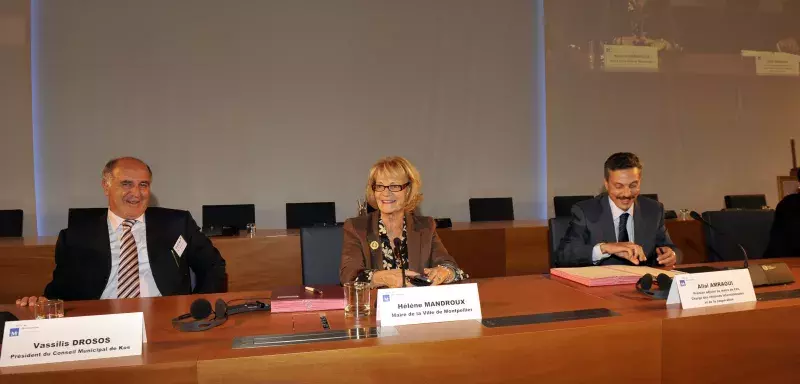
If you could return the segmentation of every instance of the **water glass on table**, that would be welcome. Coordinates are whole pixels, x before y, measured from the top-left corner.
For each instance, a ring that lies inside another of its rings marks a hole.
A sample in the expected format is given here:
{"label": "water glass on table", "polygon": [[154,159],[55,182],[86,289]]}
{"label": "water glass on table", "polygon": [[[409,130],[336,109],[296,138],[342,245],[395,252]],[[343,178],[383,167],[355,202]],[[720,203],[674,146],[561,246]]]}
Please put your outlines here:
{"label": "water glass on table", "polygon": [[61,300],[45,300],[36,302],[34,309],[35,319],[41,319],[64,318],[64,302]]}
{"label": "water glass on table", "polygon": [[371,291],[369,283],[357,282],[348,282],[343,284],[344,294],[346,300],[345,307],[345,318],[354,318],[369,316],[371,311]]}

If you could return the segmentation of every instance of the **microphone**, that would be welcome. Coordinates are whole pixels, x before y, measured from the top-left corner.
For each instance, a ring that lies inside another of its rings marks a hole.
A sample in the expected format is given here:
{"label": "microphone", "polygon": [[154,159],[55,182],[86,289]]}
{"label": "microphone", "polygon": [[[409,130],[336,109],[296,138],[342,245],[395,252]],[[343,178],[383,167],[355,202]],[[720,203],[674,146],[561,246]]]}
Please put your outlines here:
{"label": "microphone", "polygon": [[[727,236],[721,231],[702,218],[702,216],[695,211],[691,211],[689,216],[702,223],[709,228],[714,232],[721,236]],[[737,242],[736,244],[741,250],[744,256],[744,268],[749,268],[749,259],[747,253],[745,249],[741,244]]]}
{"label": "microphone", "polygon": [[399,266],[401,270],[402,278],[402,287],[406,287],[406,277],[404,264],[402,258],[400,254],[401,240],[398,238],[394,238],[393,242],[394,246],[394,254],[396,262]]}

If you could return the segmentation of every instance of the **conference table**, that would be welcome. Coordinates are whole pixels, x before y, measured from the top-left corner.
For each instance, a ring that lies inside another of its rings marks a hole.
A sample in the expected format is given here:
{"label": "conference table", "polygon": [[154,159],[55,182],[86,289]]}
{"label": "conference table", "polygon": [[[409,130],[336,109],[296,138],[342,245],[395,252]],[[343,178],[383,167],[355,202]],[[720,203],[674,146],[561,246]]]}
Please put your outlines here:
{"label": "conference table", "polygon": [[[693,383],[698,382],[796,382],[800,351],[795,342],[800,339],[800,284],[756,288],[757,295],[779,291],[787,294],[752,303],[683,310],[637,293],[632,285],[587,287],[547,274],[470,280],[478,285],[483,319],[536,314],[552,319],[533,324],[489,328],[476,321],[462,321],[394,327],[388,336],[260,348],[232,349],[234,337],[323,332],[317,312],[287,313],[249,313],[232,316],[224,325],[206,332],[182,333],[171,328],[170,319],[185,312],[196,296],[73,302],[65,303],[67,316],[131,312],[144,312],[148,340],[140,356],[26,366],[0,369],[0,383],[78,382],[261,383],[381,383],[440,382],[444,383],[629,382]],[[326,311],[332,331],[377,326],[374,316],[360,320],[346,319],[342,310]],[[203,295],[207,299],[254,297],[270,295],[264,291]],[[603,309],[608,311],[606,316],[570,319],[561,315]],[[3,304],[0,309],[12,312],[22,319],[32,318],[32,310]],[[800,259],[776,259],[769,262],[787,262],[797,280],[800,276]]]}
{"label": "conference table", "polygon": [[[452,227],[437,230],[442,242],[464,271],[474,278],[513,276],[548,273],[550,266],[550,245],[547,221],[517,221],[454,223]],[[275,229],[269,230],[259,229],[254,237],[245,236],[233,237],[211,237],[212,242],[227,261],[228,291],[262,291],[284,286],[302,285],[301,239],[298,230]],[[52,276],[56,237],[21,238],[0,239],[0,303],[8,303],[20,297],[41,294]],[[693,220],[667,220],[666,226],[674,242],[684,254],[684,263],[701,263],[707,260],[704,234],[700,223]]]}

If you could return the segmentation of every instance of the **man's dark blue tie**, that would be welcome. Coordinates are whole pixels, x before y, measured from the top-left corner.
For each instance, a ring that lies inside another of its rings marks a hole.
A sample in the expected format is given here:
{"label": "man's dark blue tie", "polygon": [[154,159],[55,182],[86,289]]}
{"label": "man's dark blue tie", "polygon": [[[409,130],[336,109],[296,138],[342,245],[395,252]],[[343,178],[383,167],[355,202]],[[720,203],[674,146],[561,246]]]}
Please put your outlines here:
{"label": "man's dark blue tie", "polygon": [[623,213],[620,217],[618,229],[618,242],[629,242],[629,235],[627,229],[627,222],[629,217],[629,213]]}

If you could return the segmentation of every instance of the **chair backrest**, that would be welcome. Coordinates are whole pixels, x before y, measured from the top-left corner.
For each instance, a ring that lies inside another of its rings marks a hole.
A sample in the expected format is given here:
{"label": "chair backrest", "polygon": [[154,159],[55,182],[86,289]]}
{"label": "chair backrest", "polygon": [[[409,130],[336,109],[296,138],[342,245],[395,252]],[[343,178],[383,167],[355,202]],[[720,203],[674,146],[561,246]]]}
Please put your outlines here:
{"label": "chair backrest", "polygon": [[659,200],[658,194],[641,194],[638,196],[646,197],[656,201],[660,201]]}
{"label": "chair backrest", "polygon": [[336,221],[335,202],[315,202],[311,203],[286,203],[286,229],[295,229],[320,225],[335,225]]}
{"label": "chair backrest", "polygon": [[469,198],[470,221],[501,221],[514,220],[514,216],[513,201],[511,197],[505,197],[501,198]]}
{"label": "chair backrest", "polygon": [[255,224],[255,204],[237,204],[235,205],[202,205],[202,212],[203,228],[208,230],[211,226],[218,227],[234,227],[240,230],[245,230],[248,224]]}
{"label": "chair backrest", "polygon": [[0,237],[22,237],[23,229],[23,210],[19,209],[13,210],[0,210]]}
{"label": "chair backrest", "polygon": [[763,209],[761,208],[767,205],[767,204],[765,195],[762,194],[758,195],[728,195],[724,196],[725,208],[730,209]]}
{"label": "chair backrest", "polygon": [[774,210],[736,210],[703,212],[702,217],[717,229],[719,234],[705,227],[706,245],[708,249],[709,261],[720,261],[743,260],[743,255],[736,243],[740,244],[746,249],[749,259],[761,258],[768,245],[772,223],[774,218]]}
{"label": "chair backrest", "polygon": [[108,208],[68,208],[68,227],[72,227],[77,223],[84,221],[88,217],[94,218],[108,210]]}
{"label": "chair backrest", "polygon": [[339,284],[339,273],[343,240],[343,226],[338,226],[316,227],[301,228],[301,250],[303,285],[326,285]]}
{"label": "chair backrest", "polygon": [[551,218],[548,220],[549,234],[548,242],[549,240],[550,260],[550,268],[555,267],[555,261],[556,251],[558,248],[569,227],[572,218],[563,216],[561,217]]}
{"label": "chair backrest", "polygon": [[587,195],[577,195],[573,196],[554,196],[553,200],[554,206],[554,212],[556,217],[566,217],[571,216],[571,210],[573,205],[581,201],[592,199],[595,196]]}

